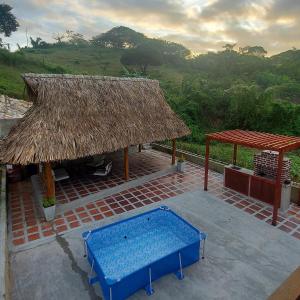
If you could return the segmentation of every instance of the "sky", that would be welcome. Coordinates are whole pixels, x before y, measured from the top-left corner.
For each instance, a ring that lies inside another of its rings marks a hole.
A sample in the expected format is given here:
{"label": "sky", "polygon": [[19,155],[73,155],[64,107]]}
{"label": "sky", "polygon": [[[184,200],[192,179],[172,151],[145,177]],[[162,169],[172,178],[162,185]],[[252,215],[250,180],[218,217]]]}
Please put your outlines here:
{"label": "sky", "polygon": [[13,11],[20,24],[19,30],[4,40],[12,44],[14,50],[18,42],[22,47],[27,44],[26,36],[39,37],[49,42],[53,41],[53,34],[71,30],[83,34],[87,39],[106,31],[116,26],[127,26],[150,37],[161,38],[181,43],[196,53],[205,53],[209,51],[220,51],[225,43],[237,43],[237,48],[249,45],[256,45],[263,46],[268,52],[268,56],[294,48],[300,48],[300,0],[168,0],[20,0],[3,0],[13,7]]}

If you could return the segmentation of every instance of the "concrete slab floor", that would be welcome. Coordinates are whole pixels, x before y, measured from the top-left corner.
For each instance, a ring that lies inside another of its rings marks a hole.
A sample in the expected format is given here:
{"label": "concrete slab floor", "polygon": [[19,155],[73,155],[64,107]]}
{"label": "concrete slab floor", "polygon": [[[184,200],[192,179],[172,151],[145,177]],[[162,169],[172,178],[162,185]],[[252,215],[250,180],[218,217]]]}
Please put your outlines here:
{"label": "concrete slab floor", "polygon": [[12,300],[67,299],[101,299],[101,290],[98,284],[89,287],[87,280],[90,268],[83,254],[84,250],[81,235],[83,231],[122,219],[164,204],[168,206],[195,226],[209,234],[206,245],[206,258],[184,270],[185,277],[183,281],[178,281],[172,273],[154,282],[155,293],[149,298],[142,289],[130,298],[135,300],[146,299],[176,299],[180,300],[199,299],[228,299],[232,300],[237,299],[266,299],[289,274],[300,265],[300,241],[284,233],[236,208],[229,205],[202,191],[186,193],[146,207],[132,211],[119,217],[110,218],[92,225],[69,232],[61,236],[57,236],[55,240],[24,251],[11,254]]}

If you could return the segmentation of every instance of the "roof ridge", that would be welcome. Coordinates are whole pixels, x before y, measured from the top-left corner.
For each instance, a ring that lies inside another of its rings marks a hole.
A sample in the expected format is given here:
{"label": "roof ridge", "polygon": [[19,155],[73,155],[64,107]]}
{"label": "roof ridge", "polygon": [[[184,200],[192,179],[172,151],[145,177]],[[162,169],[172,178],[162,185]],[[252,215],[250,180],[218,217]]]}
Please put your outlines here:
{"label": "roof ridge", "polygon": [[106,81],[143,81],[154,82],[158,82],[158,80],[145,78],[141,77],[116,77],[112,76],[94,75],[89,75],[69,74],[45,74],[29,73],[25,73],[21,75],[23,79],[28,78],[55,78],[76,79],[96,79]]}

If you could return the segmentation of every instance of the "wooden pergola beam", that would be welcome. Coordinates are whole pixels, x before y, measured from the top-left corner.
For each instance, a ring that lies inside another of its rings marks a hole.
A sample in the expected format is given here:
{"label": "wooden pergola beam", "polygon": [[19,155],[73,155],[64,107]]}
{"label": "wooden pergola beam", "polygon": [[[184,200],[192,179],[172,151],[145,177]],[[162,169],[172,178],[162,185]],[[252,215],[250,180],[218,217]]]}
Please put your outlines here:
{"label": "wooden pergola beam", "polygon": [[128,146],[124,148],[124,179],[127,181],[129,178],[129,158],[128,151],[129,153],[128,147]]}
{"label": "wooden pergola beam", "polygon": [[284,154],[283,151],[280,151],[278,157],[278,164],[276,180],[275,187],[275,197],[274,201],[273,208],[272,225],[275,226],[277,225],[278,212],[279,206],[280,208],[281,194],[282,186],[281,182],[281,178],[283,163],[283,158]]}
{"label": "wooden pergola beam", "polygon": [[174,165],[176,161],[176,139],[173,139],[172,142],[172,165]]}
{"label": "wooden pergola beam", "polygon": [[50,162],[46,162],[44,165],[44,179],[46,190],[46,197],[49,198],[55,198],[55,186],[54,179],[52,173],[51,163]]}
{"label": "wooden pergola beam", "polygon": [[205,167],[204,184],[204,190],[207,191],[208,189],[208,177],[209,161],[209,152],[210,144],[210,140],[207,136],[206,138],[206,144],[205,161]]}
{"label": "wooden pergola beam", "polygon": [[233,160],[232,161],[233,165],[236,165],[237,159],[237,144],[234,144],[233,149]]}
{"label": "wooden pergola beam", "polygon": [[[282,186],[281,179],[283,164],[284,152],[288,151],[297,147],[300,148],[300,139],[296,137],[287,137],[263,133],[242,131],[238,130],[233,130],[235,131],[230,131],[206,135],[206,143],[205,166],[204,186],[204,190],[207,191],[208,187],[208,179],[209,157],[209,152],[210,140],[214,140],[225,143],[233,143],[233,164],[236,165],[237,153],[237,146],[239,145],[252,148],[267,150],[273,150],[279,152],[278,159],[278,165],[275,184],[275,195],[273,204],[272,225],[276,226],[277,222],[278,215],[278,211],[280,206]],[[271,138],[276,141],[271,144],[264,143],[266,140]],[[269,148],[269,145],[273,145],[274,146]],[[254,139],[250,139],[249,137],[254,137]]]}

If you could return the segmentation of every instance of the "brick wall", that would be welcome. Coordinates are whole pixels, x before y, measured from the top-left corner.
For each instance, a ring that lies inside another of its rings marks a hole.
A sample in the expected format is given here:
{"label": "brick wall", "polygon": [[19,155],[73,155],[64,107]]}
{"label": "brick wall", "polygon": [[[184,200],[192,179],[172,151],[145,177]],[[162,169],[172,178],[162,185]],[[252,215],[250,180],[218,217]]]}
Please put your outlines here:
{"label": "brick wall", "polygon": [[[254,174],[257,175],[263,175],[267,177],[272,179],[276,179],[277,174],[278,162],[278,152],[274,151],[262,151],[261,153],[257,154],[254,155]],[[284,157],[281,177],[281,181],[282,183],[286,180],[291,180],[290,172],[291,168],[291,162],[288,158]]]}

